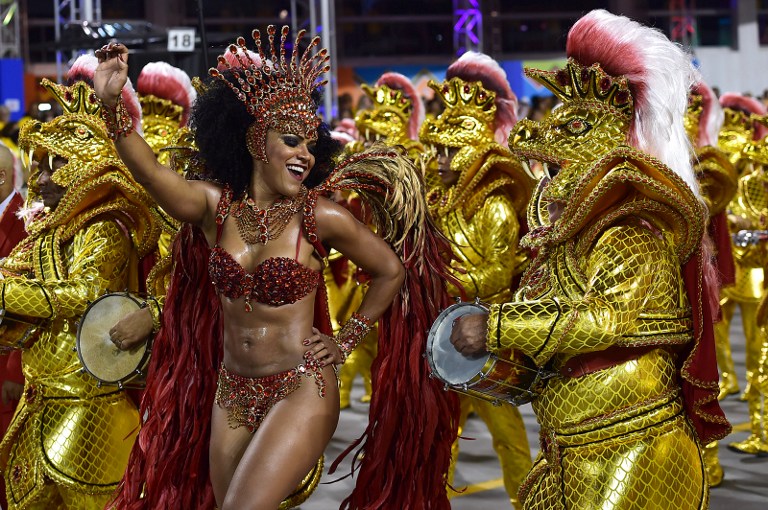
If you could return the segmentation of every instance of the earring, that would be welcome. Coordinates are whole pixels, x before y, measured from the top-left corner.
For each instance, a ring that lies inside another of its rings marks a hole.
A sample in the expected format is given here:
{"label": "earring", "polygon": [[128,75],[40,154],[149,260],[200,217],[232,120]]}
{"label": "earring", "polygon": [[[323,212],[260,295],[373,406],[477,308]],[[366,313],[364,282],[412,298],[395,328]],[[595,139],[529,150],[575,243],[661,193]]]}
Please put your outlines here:
{"label": "earring", "polygon": [[265,150],[265,133],[263,129],[260,129],[255,122],[248,129],[246,135],[246,145],[251,156],[268,164],[268,159]]}

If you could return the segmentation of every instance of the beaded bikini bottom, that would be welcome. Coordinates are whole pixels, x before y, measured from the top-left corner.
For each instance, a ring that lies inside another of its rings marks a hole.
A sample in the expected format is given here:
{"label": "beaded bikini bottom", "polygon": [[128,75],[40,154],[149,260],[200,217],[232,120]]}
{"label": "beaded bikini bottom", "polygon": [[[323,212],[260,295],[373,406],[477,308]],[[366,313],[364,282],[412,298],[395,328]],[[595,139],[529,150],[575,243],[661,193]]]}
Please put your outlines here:
{"label": "beaded bikini bottom", "polygon": [[317,361],[305,355],[305,362],[289,370],[264,377],[250,378],[231,373],[225,367],[223,363],[220,368],[215,401],[218,406],[228,411],[228,421],[231,428],[237,428],[244,425],[252,433],[256,431],[270,410],[273,406],[299,388],[302,376],[314,378],[321,397],[325,397],[325,389],[326,383],[322,374],[322,370]]}

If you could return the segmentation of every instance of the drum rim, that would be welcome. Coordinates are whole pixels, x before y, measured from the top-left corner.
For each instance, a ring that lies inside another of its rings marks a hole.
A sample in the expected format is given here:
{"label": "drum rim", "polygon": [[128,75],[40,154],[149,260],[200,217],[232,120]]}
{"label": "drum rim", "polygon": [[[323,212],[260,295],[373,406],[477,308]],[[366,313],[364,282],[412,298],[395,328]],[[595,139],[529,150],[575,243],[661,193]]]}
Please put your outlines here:
{"label": "drum rim", "polygon": [[[98,303],[106,298],[118,296],[125,297],[136,303],[139,310],[142,306],[142,301],[135,295],[129,292],[115,292],[103,294],[88,305],[78,321],[76,337],[76,349],[78,357],[83,368],[89,375],[98,381],[103,384],[120,386],[128,383],[138,375],[135,370],[128,375],[116,380],[106,380],[99,377],[92,372],[84,361],[81,350],[81,332],[82,318]],[[136,368],[146,366],[150,353],[149,340],[143,346],[144,352]]]}

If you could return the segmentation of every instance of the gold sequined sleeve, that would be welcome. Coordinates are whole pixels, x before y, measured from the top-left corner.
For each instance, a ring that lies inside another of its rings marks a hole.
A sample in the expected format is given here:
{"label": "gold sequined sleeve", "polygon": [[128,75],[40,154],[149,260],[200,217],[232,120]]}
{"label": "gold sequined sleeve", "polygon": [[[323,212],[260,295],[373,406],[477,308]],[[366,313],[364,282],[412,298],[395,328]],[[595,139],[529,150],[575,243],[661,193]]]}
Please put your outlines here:
{"label": "gold sequined sleeve", "polygon": [[469,223],[467,236],[470,246],[455,248],[456,255],[459,259],[459,264],[466,272],[454,271],[454,275],[462,284],[470,296],[476,296],[482,299],[491,299],[499,295],[508,299],[511,292],[512,277],[519,271],[520,259],[516,253],[518,244],[519,226],[516,213],[509,198],[502,194],[495,194],[490,196]]}
{"label": "gold sequined sleeve", "polygon": [[[57,279],[6,278],[2,283],[2,307],[11,313],[28,317],[48,319],[77,317],[83,314],[89,302],[94,300],[107,289],[112,282],[121,281],[129,259],[130,245],[123,231],[115,221],[103,220],[92,223],[76,234],[73,239],[71,248],[72,258],[69,273]],[[44,256],[36,253],[35,258]]]}
{"label": "gold sequined sleeve", "polygon": [[655,266],[665,257],[658,257],[664,243],[647,229],[639,226],[624,225],[613,227],[605,231],[587,256],[584,266],[586,288],[581,298],[573,300],[562,297],[554,297],[538,300],[492,305],[488,321],[489,331],[487,347],[489,351],[502,355],[505,349],[517,349],[534,359],[538,366],[542,366],[556,353],[575,354],[601,350],[619,342],[621,336],[631,331],[653,285]]}

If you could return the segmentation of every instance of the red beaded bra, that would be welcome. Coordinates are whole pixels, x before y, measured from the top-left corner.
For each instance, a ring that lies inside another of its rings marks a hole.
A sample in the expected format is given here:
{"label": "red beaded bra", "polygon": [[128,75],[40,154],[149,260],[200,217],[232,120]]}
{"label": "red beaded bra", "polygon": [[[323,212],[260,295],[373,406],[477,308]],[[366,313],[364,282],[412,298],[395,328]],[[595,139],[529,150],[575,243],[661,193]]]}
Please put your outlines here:
{"label": "red beaded bra", "polygon": [[233,195],[231,189],[224,188],[217,209],[217,231],[216,244],[211,250],[209,261],[209,275],[218,292],[231,299],[245,298],[247,312],[252,309],[250,302],[253,301],[271,306],[280,306],[293,303],[305,297],[317,288],[323,281],[321,272],[308,268],[297,261],[303,231],[299,232],[296,248],[296,258],[284,257],[271,257],[258,264],[253,272],[248,272],[227,252],[219,244],[225,219],[228,217]]}

